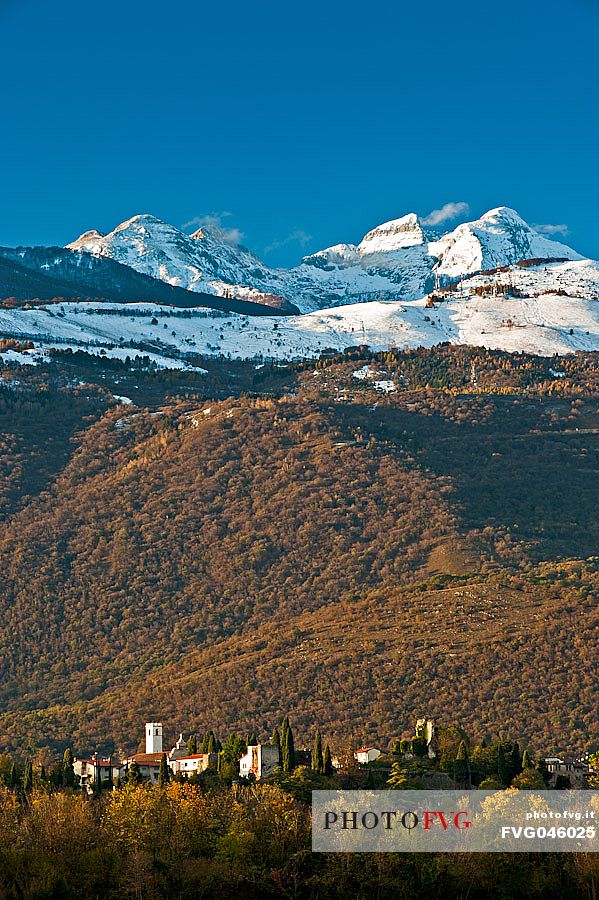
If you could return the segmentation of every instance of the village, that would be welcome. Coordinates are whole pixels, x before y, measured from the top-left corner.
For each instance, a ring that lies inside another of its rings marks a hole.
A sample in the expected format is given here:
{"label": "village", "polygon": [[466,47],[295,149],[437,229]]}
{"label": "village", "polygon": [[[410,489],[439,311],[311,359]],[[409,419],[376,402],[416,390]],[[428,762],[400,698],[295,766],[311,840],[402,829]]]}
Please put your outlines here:
{"label": "village", "polygon": [[[441,763],[443,752],[439,739],[439,731],[431,719],[417,719],[413,738],[396,741],[391,752],[387,753],[375,746],[361,746],[345,754],[331,755],[328,745],[324,754],[318,729],[314,749],[300,748],[292,750],[292,759],[285,761],[278,729],[270,742],[239,742],[239,759],[232,780],[234,784],[269,780],[284,771],[290,772],[301,767],[329,777],[351,778],[352,786],[401,786],[401,775],[406,786],[447,789],[462,785],[474,786],[477,748],[473,752],[472,759],[464,741],[460,743],[452,772],[442,771]],[[210,771],[217,773],[221,770],[222,746],[210,731],[199,752],[195,734],[185,739],[182,732],[170,750],[165,747],[162,722],[146,722],[144,732],[145,750],[125,756],[93,754],[73,757],[73,772],[81,789],[89,794],[106,787],[116,787],[130,782],[156,784],[172,779],[187,781]],[[599,754],[568,755],[540,757],[534,767],[527,750],[520,754],[518,744],[508,741],[512,748],[505,763],[506,771],[512,766],[513,787],[584,788],[594,785],[599,775]],[[506,777],[501,774],[502,758],[507,756],[499,739],[497,755],[498,780],[492,776],[482,780],[480,787],[499,788]],[[534,773],[536,780],[530,777],[525,781],[527,770]],[[282,732],[285,739],[285,719]]]}

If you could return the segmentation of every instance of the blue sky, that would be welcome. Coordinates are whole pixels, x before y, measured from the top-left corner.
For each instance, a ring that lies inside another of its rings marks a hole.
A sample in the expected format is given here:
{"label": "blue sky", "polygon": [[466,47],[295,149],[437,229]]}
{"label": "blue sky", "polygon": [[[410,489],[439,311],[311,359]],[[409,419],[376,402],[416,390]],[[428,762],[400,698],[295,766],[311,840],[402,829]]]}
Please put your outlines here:
{"label": "blue sky", "polygon": [[307,252],[339,241],[354,241],[377,223],[414,211],[424,215],[449,203],[467,203],[473,217],[496,205],[512,205],[531,223],[568,227],[567,242],[588,255],[599,257],[599,99],[597,61],[599,6],[597,0],[472,2],[386,3],[322,2],[170,2],[103,0],[97,3],[0,0],[0,94],[0,244],[65,243],[92,226],[105,231],[137,212],[150,212],[178,226],[213,216],[272,264],[291,264]]}

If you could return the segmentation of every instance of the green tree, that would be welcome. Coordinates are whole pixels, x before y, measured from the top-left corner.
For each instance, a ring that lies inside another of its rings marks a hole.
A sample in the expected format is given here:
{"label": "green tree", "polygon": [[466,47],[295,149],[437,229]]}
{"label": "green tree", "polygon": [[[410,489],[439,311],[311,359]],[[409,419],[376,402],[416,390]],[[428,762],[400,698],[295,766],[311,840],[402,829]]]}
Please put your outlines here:
{"label": "green tree", "polygon": [[417,789],[422,788],[422,783],[420,779],[411,775],[408,769],[400,762],[393,763],[387,785],[390,789],[397,790]]}
{"label": "green tree", "polygon": [[253,732],[248,736],[247,741],[247,746],[255,746],[259,743],[258,742],[257,736],[255,732]]}
{"label": "green tree", "polygon": [[511,786],[523,790],[542,790],[545,786],[542,776],[539,771],[532,767],[527,767],[511,781]]}
{"label": "green tree", "polygon": [[202,754],[203,753],[215,752],[214,748],[216,743],[214,733],[212,729],[209,729],[206,733],[203,739],[201,750]]}
{"label": "green tree", "polygon": [[496,776],[490,776],[486,778],[480,783],[479,788],[481,790],[501,790],[504,786],[499,777],[495,775]]}
{"label": "green tree", "polygon": [[414,756],[422,758],[426,756],[428,752],[428,748],[425,737],[419,735],[414,737],[411,741],[411,749]]}
{"label": "green tree", "polygon": [[550,773],[544,758],[540,758],[537,764],[537,770],[540,774],[543,779],[545,786],[547,786],[550,780]]}
{"label": "green tree", "polygon": [[33,788],[33,767],[32,762],[29,758],[25,764],[23,776],[23,789],[25,793],[29,793]]}
{"label": "green tree", "polygon": [[522,770],[530,769],[534,769],[534,764],[531,756],[528,750],[529,749],[525,749],[523,754],[522,761]]}
{"label": "green tree", "polygon": [[503,786],[507,786],[509,783],[509,767],[504,748],[503,743],[500,743],[498,747],[497,760],[497,777]]}
{"label": "green tree", "polygon": [[13,789],[17,787],[18,783],[18,774],[16,764],[13,760],[10,770],[9,775],[8,786]]}
{"label": "green tree", "polygon": [[290,773],[294,770],[296,763],[295,759],[294,740],[293,735],[288,716],[285,716],[282,724],[281,733],[281,742],[282,764],[283,772]]}
{"label": "green tree", "polygon": [[461,740],[456,756],[454,766],[454,778],[457,783],[461,785],[469,783],[471,775],[469,753],[465,741]]}
{"label": "green tree", "polygon": [[127,775],[127,784],[134,786],[140,785],[142,781],[141,771],[137,762],[133,761],[129,767]]}
{"label": "green tree", "polygon": [[240,759],[245,753],[247,748],[244,740],[235,734],[230,734],[223,745],[222,755],[226,761],[237,765]]}
{"label": "green tree", "polygon": [[327,743],[324,754],[323,770],[325,777],[332,777],[335,771],[333,766],[330,747]]}
{"label": "green tree", "polygon": [[319,728],[317,727],[315,732],[315,736],[312,757],[312,770],[318,774],[323,774],[324,770],[324,763],[322,747],[322,741]]}
{"label": "green tree", "polygon": [[195,734],[191,734],[188,740],[187,745],[187,755],[195,755],[198,751],[198,747],[197,738]]}
{"label": "green tree", "polygon": [[519,743],[514,742],[510,750],[508,760],[508,766],[509,770],[508,775],[510,783],[513,778],[519,775],[522,770],[522,762],[520,752]]}
{"label": "green tree", "polygon": [[160,787],[164,787],[168,783],[170,779],[170,773],[165,752],[163,752],[161,757],[159,771],[158,779],[158,783]]}
{"label": "green tree", "polygon": [[62,783],[65,788],[73,788],[75,785],[75,777],[73,761],[73,756],[69,747],[64,751],[62,767]]}

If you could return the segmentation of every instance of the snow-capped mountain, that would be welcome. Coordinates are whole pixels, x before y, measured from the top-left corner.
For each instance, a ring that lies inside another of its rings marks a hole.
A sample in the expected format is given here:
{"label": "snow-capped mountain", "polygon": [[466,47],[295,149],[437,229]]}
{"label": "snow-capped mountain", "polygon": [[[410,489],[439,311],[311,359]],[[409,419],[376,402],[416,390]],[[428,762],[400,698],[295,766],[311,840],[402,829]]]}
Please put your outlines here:
{"label": "snow-capped mountain", "polygon": [[206,292],[190,291],[138,271],[107,256],[94,256],[88,253],[78,253],[60,247],[0,247],[0,297],[11,297],[22,301],[39,300],[91,298],[128,303],[153,301],[177,307],[190,308],[199,306],[254,315],[272,314],[275,310],[282,315],[300,312],[297,308],[283,299],[268,295],[259,295],[259,302],[251,302],[244,298],[218,295]]}
{"label": "snow-capped mountain", "polygon": [[113,259],[149,276],[188,290],[261,302],[262,296],[267,291],[256,286],[264,283],[263,264],[251,251],[231,243],[220,228],[206,225],[190,236],[153,216],[145,214],[135,216],[116,227],[112,233],[103,236],[96,230],[88,231],[66,247],[71,250],[85,251],[94,255]]}
{"label": "snow-capped mountain", "polygon": [[207,225],[190,236],[150,215],[138,215],[124,222],[107,235],[90,230],[68,245],[69,249],[111,258],[153,277],[186,289],[261,302],[263,295],[277,295],[296,305],[303,311],[372,300],[418,299],[428,293],[439,278],[446,280],[531,258],[576,260],[582,258],[575,251],[534,231],[516,212],[504,206],[488,212],[478,220],[464,224],[441,236],[426,228],[414,213],[380,225],[367,233],[358,244],[339,244],[306,256],[299,265],[290,269],[270,268],[247,248],[231,242],[223,230]]}
{"label": "snow-capped mountain", "polygon": [[[219,228],[203,227],[190,236],[150,215],[136,216],[106,235],[88,231],[66,249],[46,248],[0,249],[0,266],[7,265],[10,285],[23,282],[25,291],[41,291],[41,279],[59,279],[64,302],[0,309],[0,336],[33,340],[35,356],[56,345],[125,359],[146,352],[158,365],[185,367],[208,355],[259,360],[294,360],[365,343],[376,350],[434,345],[444,341],[549,355],[584,350],[599,350],[599,263],[584,259],[572,249],[535,231],[512,209],[500,207],[443,235],[433,232],[413,213],[371,229],[357,244],[337,244],[307,256],[292,269],[271,269],[249,250],[234,243]],[[279,305],[277,318],[254,303]],[[101,301],[69,302],[76,295],[102,297]],[[294,304],[303,314],[280,316],[295,310],[280,303]],[[205,308],[220,305],[235,313]]]}
{"label": "snow-capped mountain", "polygon": [[489,211],[477,221],[461,224],[454,230],[429,245],[430,253],[438,259],[435,269],[438,274],[455,278],[468,273],[473,273],[515,263],[521,260],[554,258],[581,259],[580,255],[564,244],[549,239],[532,228],[511,208],[501,207]]}

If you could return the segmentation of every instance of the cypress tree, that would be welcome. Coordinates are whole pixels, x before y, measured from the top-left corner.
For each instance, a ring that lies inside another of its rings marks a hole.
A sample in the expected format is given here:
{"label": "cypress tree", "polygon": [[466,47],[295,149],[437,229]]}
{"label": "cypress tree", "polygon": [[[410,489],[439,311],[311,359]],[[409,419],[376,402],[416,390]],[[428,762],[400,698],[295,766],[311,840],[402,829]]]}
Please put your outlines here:
{"label": "cypress tree", "polygon": [[327,743],[325,750],[324,757],[323,771],[325,776],[330,777],[334,776],[334,768],[332,763],[332,759],[331,754],[330,747]]}
{"label": "cypress tree", "polygon": [[214,742],[214,733],[212,730],[208,730],[205,735],[203,739],[201,751],[203,753],[211,752],[209,750],[209,745],[211,741]]}
{"label": "cypress tree", "polygon": [[159,770],[158,783],[160,787],[164,787],[168,783],[169,779],[169,771],[165,752],[163,752],[161,757]]}
{"label": "cypress tree", "polygon": [[217,752],[222,748],[218,746],[213,732],[210,732],[207,736],[207,741],[205,740],[206,745],[206,749],[201,751],[209,754]]}
{"label": "cypress tree", "polygon": [[23,789],[25,793],[31,792],[33,788],[33,767],[32,763],[30,759],[28,759],[25,765],[23,777]]}
{"label": "cypress tree", "polygon": [[547,786],[549,782],[550,774],[546,762],[544,758],[540,758],[537,765],[537,769],[542,777],[545,785]]}
{"label": "cypress tree", "polygon": [[519,774],[522,772],[522,766],[519,746],[517,742],[512,747],[508,763],[510,781]]}
{"label": "cypress tree", "polygon": [[456,756],[454,764],[454,778],[459,783],[465,783],[469,781],[470,777],[470,766],[468,750],[465,742],[461,740]]}
{"label": "cypress tree", "polygon": [[197,754],[198,750],[197,749],[197,738],[195,734],[191,734],[189,738],[187,744],[187,754],[192,755]]}
{"label": "cypress tree", "polygon": [[282,722],[281,737],[282,763],[283,771],[290,774],[295,768],[295,755],[293,734],[290,725],[288,716],[286,716]]}
{"label": "cypress tree", "polygon": [[258,742],[257,736],[255,732],[253,732],[248,736],[246,744],[248,746],[255,746],[259,743]]}
{"label": "cypress tree", "polygon": [[498,778],[503,785],[507,787],[509,780],[509,772],[507,760],[506,760],[504,748],[502,743],[500,743],[498,748],[497,769]]}
{"label": "cypress tree", "polygon": [[10,770],[9,777],[9,787],[13,789],[17,787],[18,781],[18,775],[16,765],[13,760]]}
{"label": "cypress tree", "polygon": [[324,766],[321,735],[318,727],[316,727],[315,734],[314,745],[312,755],[312,768],[315,773],[319,774],[323,774]]}
{"label": "cypress tree", "polygon": [[73,762],[73,756],[69,747],[64,751],[62,769],[62,783],[64,787],[71,788],[75,786],[75,776]]}
{"label": "cypress tree", "polygon": [[529,749],[525,749],[522,760],[522,765],[523,769],[530,769],[534,768],[533,762],[528,750]]}

